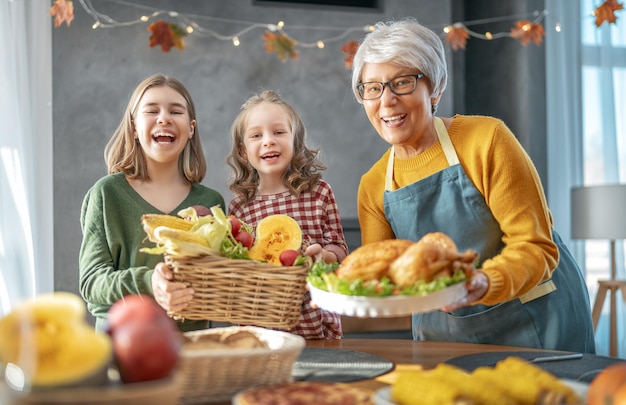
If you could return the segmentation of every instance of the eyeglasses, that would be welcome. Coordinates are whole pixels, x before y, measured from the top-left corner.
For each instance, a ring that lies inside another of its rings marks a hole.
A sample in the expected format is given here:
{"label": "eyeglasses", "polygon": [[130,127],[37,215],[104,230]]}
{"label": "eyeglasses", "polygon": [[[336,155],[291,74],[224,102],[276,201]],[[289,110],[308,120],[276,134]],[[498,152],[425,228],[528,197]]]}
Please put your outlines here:
{"label": "eyeglasses", "polygon": [[356,88],[360,97],[364,100],[372,100],[380,98],[382,95],[386,86],[396,95],[405,95],[411,93],[416,89],[417,81],[425,76],[419,72],[418,74],[400,76],[386,82],[365,82],[357,84]]}

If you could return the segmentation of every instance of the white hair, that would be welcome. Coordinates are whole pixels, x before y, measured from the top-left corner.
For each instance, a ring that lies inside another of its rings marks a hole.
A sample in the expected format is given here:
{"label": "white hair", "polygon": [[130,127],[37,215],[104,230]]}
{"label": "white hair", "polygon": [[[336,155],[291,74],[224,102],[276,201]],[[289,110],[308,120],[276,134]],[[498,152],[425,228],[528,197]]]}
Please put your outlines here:
{"label": "white hair", "polygon": [[358,102],[363,103],[355,86],[361,82],[361,75],[365,63],[391,63],[401,66],[416,69],[423,73],[429,82],[431,91],[431,97],[436,97],[445,91],[447,83],[447,67],[444,47],[440,38],[430,29],[420,24],[414,18],[407,18],[397,21],[379,22],[374,26],[374,30],[365,36],[358,48],[353,60],[352,89]]}

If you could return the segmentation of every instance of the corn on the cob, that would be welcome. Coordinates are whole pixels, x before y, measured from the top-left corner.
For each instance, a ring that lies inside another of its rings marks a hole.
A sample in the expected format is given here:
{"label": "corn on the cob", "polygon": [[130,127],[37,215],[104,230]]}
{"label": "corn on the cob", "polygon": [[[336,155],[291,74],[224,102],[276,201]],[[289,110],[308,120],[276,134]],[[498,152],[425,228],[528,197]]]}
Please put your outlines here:
{"label": "corn on the cob", "polygon": [[194,224],[191,222],[179,217],[163,214],[146,214],[142,216],[142,225],[150,241],[157,242],[154,232],[158,226],[164,226],[176,230],[189,231]]}
{"label": "corn on the cob", "polygon": [[536,403],[545,403],[543,397],[547,395],[555,396],[559,395],[562,401],[558,403],[568,404],[579,403],[580,399],[576,393],[568,386],[562,382],[555,376],[539,367],[525,360],[518,357],[512,356],[498,362],[495,367],[496,371],[502,374],[507,378],[522,378],[531,388],[533,386]]}
{"label": "corn on the cob", "polygon": [[395,403],[402,405],[413,405],[419,402],[422,405],[452,405],[459,403],[465,399],[462,394],[450,380],[433,375],[433,372],[423,371],[405,371],[399,374],[396,380],[392,386],[391,396]]}
{"label": "corn on the cob", "polygon": [[176,243],[181,242],[185,242],[195,244],[206,247],[209,247],[209,243],[204,237],[199,234],[184,230],[170,228],[165,226],[159,226],[154,229],[154,234],[157,240],[157,243],[164,243],[168,241]]}
{"label": "corn on the cob", "polygon": [[483,366],[475,369],[472,373],[472,379],[497,388],[503,391],[516,400],[519,405],[535,405],[538,403],[537,398],[537,391],[531,387],[525,378],[516,378],[504,374],[491,367]]}
{"label": "corn on the cob", "polygon": [[473,399],[477,404],[488,405],[509,405],[516,404],[516,401],[501,390],[496,385],[485,384],[482,380],[474,379],[471,374],[464,370],[455,366],[444,363],[441,363],[429,372],[448,381],[452,381],[463,397]]}

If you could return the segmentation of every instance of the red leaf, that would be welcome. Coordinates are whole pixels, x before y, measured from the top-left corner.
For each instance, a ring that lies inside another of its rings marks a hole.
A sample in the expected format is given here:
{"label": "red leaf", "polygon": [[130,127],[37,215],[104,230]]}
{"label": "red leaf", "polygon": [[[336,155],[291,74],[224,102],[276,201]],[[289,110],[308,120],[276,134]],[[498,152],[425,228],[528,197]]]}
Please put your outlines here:
{"label": "red leaf", "polygon": [[597,27],[600,27],[605,20],[609,24],[616,23],[617,18],[615,15],[615,11],[624,9],[623,3],[618,3],[617,0],[607,0],[594,10],[593,14],[596,18],[595,23]]}
{"label": "red leaf", "polygon": [[187,33],[174,23],[168,23],[162,20],[159,20],[149,25],[148,29],[151,33],[149,46],[153,47],[157,45],[161,46],[163,52],[169,52],[173,46],[181,50],[185,49],[185,44],[182,38]]}
{"label": "red leaf", "polygon": [[358,49],[359,45],[357,41],[351,40],[343,45],[342,48],[342,52],[347,55],[344,60],[345,64],[346,69],[351,69],[353,66],[353,60],[356,53]]}
{"label": "red leaf", "polygon": [[64,21],[66,24],[66,26],[70,26],[71,22],[74,17],[74,13],[73,2],[70,0],[55,0],[54,4],[50,7],[49,15],[55,16],[54,22],[54,26],[57,27],[61,25]]}

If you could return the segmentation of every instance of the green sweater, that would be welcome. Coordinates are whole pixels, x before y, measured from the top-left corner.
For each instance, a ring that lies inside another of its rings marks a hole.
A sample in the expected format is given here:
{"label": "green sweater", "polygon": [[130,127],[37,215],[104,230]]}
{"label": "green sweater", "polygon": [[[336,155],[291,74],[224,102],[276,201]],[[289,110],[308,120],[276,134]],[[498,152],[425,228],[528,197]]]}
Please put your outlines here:
{"label": "green sweater", "polygon": [[[111,305],[126,295],[140,293],[152,295],[151,278],[155,265],[163,260],[162,256],[143,253],[139,250],[144,247],[154,247],[153,243],[148,240],[141,224],[141,215],[149,213],[162,213],[143,199],[128,183],[123,173],[116,173],[102,178],[87,192],[82,205],[80,220],[83,237],[79,257],[79,289],[91,313],[96,319],[96,329],[105,330],[107,312]],[[175,215],[181,209],[194,205],[212,206],[218,205],[225,210],[225,203],[221,193],[200,184],[193,184],[189,194],[179,206],[168,215]],[[204,321],[187,321],[178,324],[181,330],[192,330],[207,327],[208,323]]]}

